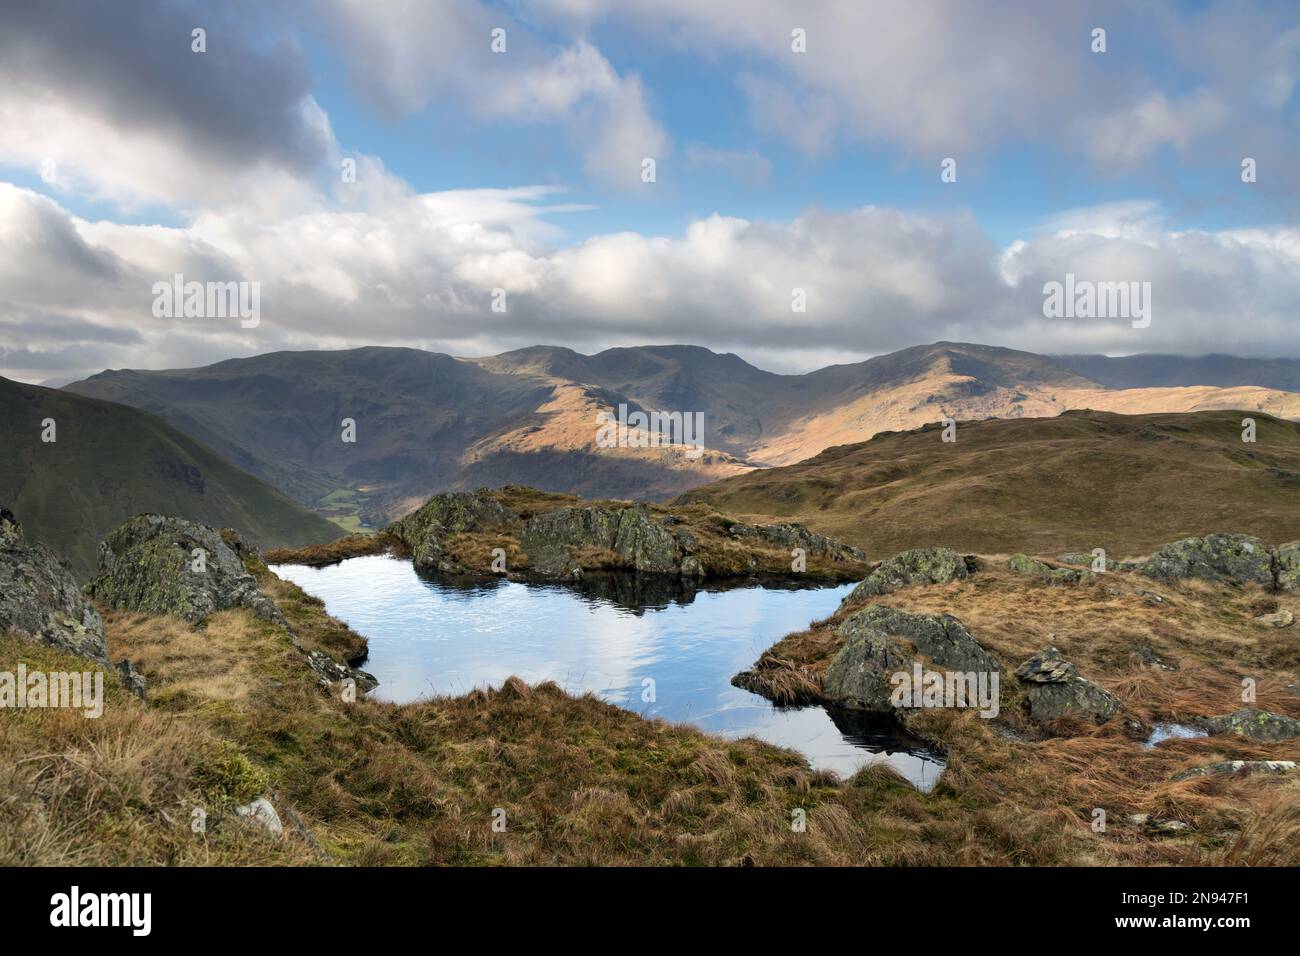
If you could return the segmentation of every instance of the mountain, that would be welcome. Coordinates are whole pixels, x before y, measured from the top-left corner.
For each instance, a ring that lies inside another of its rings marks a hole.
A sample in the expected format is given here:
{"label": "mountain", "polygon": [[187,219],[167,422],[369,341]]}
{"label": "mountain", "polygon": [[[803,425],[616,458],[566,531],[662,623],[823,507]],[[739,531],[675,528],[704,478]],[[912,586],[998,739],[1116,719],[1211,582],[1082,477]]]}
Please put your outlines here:
{"label": "mountain", "polygon": [[1217,354],[1195,357],[1154,354],[1140,354],[1126,357],[1110,357],[1099,355],[1061,355],[1052,357],[1059,364],[1105,387],[1118,389],[1198,385],[1224,387],[1251,385],[1287,391],[1300,391],[1300,359],[1256,359]]}
{"label": "mountain", "polygon": [[[0,502],[18,516],[30,538],[41,540],[69,560],[79,577],[88,577],[94,565],[97,545],[110,530],[135,513],[153,511],[238,530],[249,542],[265,546],[295,546],[332,540],[341,533],[337,525],[307,510],[262,481],[237,469],[211,450],[151,415],[122,405],[0,378]],[[54,419],[54,442],[42,442],[45,419]]]}
{"label": "mountain", "polygon": [[939,425],[877,435],[869,441],[831,448],[804,462],[728,479],[686,492],[677,503],[703,503],[750,521],[793,520],[866,549],[873,560],[908,548],[940,544],[979,553],[1089,551],[1100,546],[1113,558],[1141,554],[1172,540],[1216,530],[1254,533],[1275,544],[1300,538],[1300,428],[1294,423],[1256,413],[1257,442],[1242,442],[1241,412],[1124,415],[1095,411],[1069,411],[1057,417],[960,422],[953,443],[944,443]]}
{"label": "mountain", "polygon": [[[184,371],[107,371],[68,386],[66,390],[147,409],[300,502],[347,525],[380,526],[411,510],[436,491],[515,483],[590,497],[661,499],[730,476],[804,460],[832,446],[862,441],[881,431],[910,429],[949,416],[960,420],[1055,416],[1070,408],[1093,408],[1132,414],[1238,408],[1300,419],[1300,393],[1246,385],[1110,389],[1056,359],[997,347],[940,342],[799,375],[781,375],[758,369],[737,356],[683,345],[614,348],[590,356],[562,347],[536,346],[485,358],[463,359],[414,349],[373,347],[344,351],[278,352]],[[597,415],[623,405],[634,411],[675,411],[702,415],[706,451],[697,457],[683,446],[597,448]],[[341,421],[355,419],[357,442],[341,441]]]}
{"label": "mountain", "polygon": [[[682,448],[604,449],[595,447],[597,411],[629,400],[586,383],[566,380],[540,369],[489,365],[416,349],[371,347],[344,351],[276,352],[195,369],[163,371],[108,371],[69,386],[67,390],[149,410],[297,500],[326,514],[377,526],[414,508],[434,491],[513,483],[589,495],[660,497],[749,467],[716,450],[691,460]],[[344,418],[354,420],[356,442],[342,441]]]}

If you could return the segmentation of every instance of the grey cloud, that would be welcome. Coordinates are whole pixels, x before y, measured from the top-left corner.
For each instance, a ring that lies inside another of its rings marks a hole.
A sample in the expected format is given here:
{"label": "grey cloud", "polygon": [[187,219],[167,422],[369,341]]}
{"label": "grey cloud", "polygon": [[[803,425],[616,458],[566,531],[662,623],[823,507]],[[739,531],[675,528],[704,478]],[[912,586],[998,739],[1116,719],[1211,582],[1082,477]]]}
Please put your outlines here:
{"label": "grey cloud", "polygon": [[[316,129],[305,123],[299,107],[309,93],[310,81],[303,53],[285,41],[263,50],[251,42],[252,25],[260,21],[257,6],[245,3],[218,5],[166,2],[86,3],[73,0],[43,0],[39,3],[7,3],[0,7],[0,68],[6,82],[29,88],[35,96],[48,89],[75,99],[83,108],[128,129],[156,131],[176,138],[212,163],[247,164],[261,160],[302,172],[319,160],[323,145]],[[197,26],[207,30],[208,53],[191,53],[191,30]]]}

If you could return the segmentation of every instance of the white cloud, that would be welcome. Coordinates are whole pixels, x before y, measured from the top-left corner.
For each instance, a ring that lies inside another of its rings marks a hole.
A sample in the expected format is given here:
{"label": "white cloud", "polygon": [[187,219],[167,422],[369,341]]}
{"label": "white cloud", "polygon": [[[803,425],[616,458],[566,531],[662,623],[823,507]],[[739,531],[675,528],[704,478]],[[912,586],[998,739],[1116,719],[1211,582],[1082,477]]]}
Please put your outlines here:
{"label": "white cloud", "polygon": [[[999,250],[967,215],[922,216],[874,206],[843,213],[813,211],[786,223],[713,216],[695,221],[676,238],[608,233],[565,248],[546,242],[550,220],[567,208],[546,188],[391,195],[373,207],[326,207],[276,220],[210,212],[185,229],[79,220],[47,197],[0,185],[0,278],[8,333],[20,332],[20,347],[6,351],[1,374],[48,377],[96,355],[95,367],[203,364],[219,358],[278,349],[401,343],[469,355],[547,341],[589,351],[617,344],[684,341],[771,359],[785,369],[821,363],[829,353],[851,358],[939,339],[962,339],[1040,351],[1293,353],[1300,300],[1300,229],[1270,228],[1218,232],[1170,230],[1156,207],[1140,202],[1064,212],[1040,231]],[[1155,311],[1150,329],[1135,330],[1125,321],[1050,320],[1042,317],[1042,285],[1069,272],[1086,279],[1151,281]],[[249,280],[262,284],[262,323],[256,330],[241,329],[237,322],[153,318],[151,285],[176,271],[198,280]],[[507,314],[489,308],[494,288],[507,290]],[[791,311],[794,288],[806,290],[807,312]]]}
{"label": "white cloud", "polygon": [[[620,74],[594,45],[581,38],[558,51],[549,49],[525,27],[497,10],[475,3],[435,2],[408,7],[398,17],[390,7],[365,0],[335,0],[336,32],[357,87],[393,118],[420,111],[440,96],[479,120],[559,124],[583,157],[586,169],[602,180],[628,188],[640,184],[641,161],[648,156],[660,160],[671,154],[671,139],[652,113],[645,89],[635,73]],[[491,40],[493,29],[505,29],[506,52],[492,53]]]}

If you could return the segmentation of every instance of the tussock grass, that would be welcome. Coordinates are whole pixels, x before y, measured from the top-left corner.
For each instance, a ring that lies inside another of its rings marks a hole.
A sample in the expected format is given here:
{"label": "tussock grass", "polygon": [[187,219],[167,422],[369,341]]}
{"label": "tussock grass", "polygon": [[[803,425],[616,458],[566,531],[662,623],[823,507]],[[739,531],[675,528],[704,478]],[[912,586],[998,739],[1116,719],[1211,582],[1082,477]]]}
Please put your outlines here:
{"label": "tussock grass", "polygon": [[[99,722],[56,712],[0,715],[0,862],[426,865],[938,865],[1295,864],[1297,778],[1267,775],[1170,780],[1180,770],[1222,759],[1294,759],[1295,747],[1231,737],[1166,741],[1148,750],[1130,738],[1119,720],[1046,736],[1007,704],[998,722],[955,711],[923,711],[912,725],[947,749],[948,767],[932,793],[919,793],[888,766],[868,766],[847,780],[811,770],[798,754],[753,740],[731,741],[633,714],[588,695],[572,697],[551,682],[531,686],[514,677],[498,688],[400,706],[362,699],[351,705],[321,691],[283,633],[241,609],[214,616],[202,630],[136,615],[108,614],[110,652],[138,661],[151,683],[146,705],[113,688],[113,701]],[[1300,715],[1300,700],[1284,689],[1295,677],[1269,663],[1289,656],[1295,636],[1253,627],[1247,617],[1260,595],[1111,574],[1079,588],[1048,587],[987,561],[981,572],[958,584],[904,589],[887,601],[906,610],[954,613],[1010,668],[1051,639],[1090,677],[1120,696],[1128,712],[1149,721],[1240,707],[1240,677],[1257,675],[1260,707]],[[318,844],[290,835],[278,841],[230,822],[225,807],[268,792],[286,818],[294,813]],[[832,617],[781,642],[779,659],[811,682],[833,652]],[[323,611],[285,581],[274,591],[296,632],[313,635]],[[1,658],[71,660],[11,639],[0,643]],[[1129,820],[1138,813],[1185,821],[1194,829],[1170,836]],[[203,840],[188,831],[190,808],[208,806],[216,824]],[[1179,670],[1158,670],[1133,648],[1146,647]],[[1090,829],[1095,807],[1107,811],[1106,832]],[[1152,606],[1138,590],[1160,591],[1166,603]],[[1268,598],[1294,608],[1296,597]],[[792,828],[798,810],[807,829]]]}

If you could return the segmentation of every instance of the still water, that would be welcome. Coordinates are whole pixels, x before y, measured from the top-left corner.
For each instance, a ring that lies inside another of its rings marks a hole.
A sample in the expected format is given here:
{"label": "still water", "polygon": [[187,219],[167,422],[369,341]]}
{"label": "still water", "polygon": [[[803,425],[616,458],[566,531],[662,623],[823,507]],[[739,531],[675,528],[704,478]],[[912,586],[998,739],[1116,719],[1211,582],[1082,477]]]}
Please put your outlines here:
{"label": "still water", "polygon": [[814,767],[848,776],[868,762],[886,760],[922,790],[934,786],[943,767],[941,757],[892,726],[819,707],[777,708],[760,696],[730,685],[729,680],[780,638],[832,613],[853,585],[822,588],[745,587],[681,593],[677,585],[622,576],[591,580],[580,586],[518,583],[497,579],[469,583],[417,573],[409,561],[369,555],[322,568],[279,564],[274,571],[325,602],[328,611],[368,638],[371,656],[363,666],[382,683],[370,696],[399,703],[497,685],[512,674],[530,683],[551,679],[571,693],[593,692],[610,702],[649,717],[690,724],[725,737],[752,736],[802,752]]}

